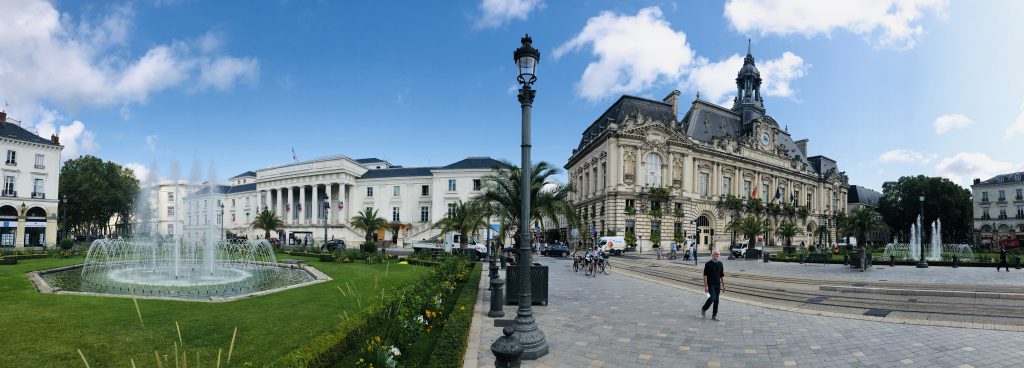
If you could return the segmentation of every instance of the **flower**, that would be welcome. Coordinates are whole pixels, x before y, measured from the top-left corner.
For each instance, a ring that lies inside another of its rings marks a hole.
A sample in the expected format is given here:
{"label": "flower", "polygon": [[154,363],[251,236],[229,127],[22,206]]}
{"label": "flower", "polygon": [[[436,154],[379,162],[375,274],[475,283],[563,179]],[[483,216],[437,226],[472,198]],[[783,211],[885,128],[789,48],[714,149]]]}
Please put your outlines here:
{"label": "flower", "polygon": [[464,306],[460,306],[460,311],[465,311],[465,310]]}
{"label": "flower", "polygon": [[394,356],[399,356],[401,355],[400,350],[396,347],[392,345],[390,348],[391,354]]}

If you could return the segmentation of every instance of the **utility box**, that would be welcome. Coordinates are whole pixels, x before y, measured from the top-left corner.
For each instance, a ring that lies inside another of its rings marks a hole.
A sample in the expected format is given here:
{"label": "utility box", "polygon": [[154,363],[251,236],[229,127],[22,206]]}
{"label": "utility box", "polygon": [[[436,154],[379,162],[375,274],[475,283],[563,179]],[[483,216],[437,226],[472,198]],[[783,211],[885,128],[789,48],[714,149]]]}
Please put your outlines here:
{"label": "utility box", "polygon": [[[533,263],[530,268],[532,305],[548,305],[548,290],[549,270],[547,266],[537,263]],[[517,305],[519,301],[520,273],[521,266],[509,266],[505,269],[506,273],[506,282],[505,286],[506,294],[506,305]]]}

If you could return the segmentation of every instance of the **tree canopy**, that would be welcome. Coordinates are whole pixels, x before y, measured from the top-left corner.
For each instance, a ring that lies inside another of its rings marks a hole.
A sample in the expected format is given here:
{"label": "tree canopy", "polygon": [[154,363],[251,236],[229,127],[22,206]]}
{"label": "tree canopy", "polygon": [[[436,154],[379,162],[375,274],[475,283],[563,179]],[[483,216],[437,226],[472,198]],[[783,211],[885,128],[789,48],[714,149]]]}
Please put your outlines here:
{"label": "tree canopy", "polygon": [[68,197],[68,202],[59,214],[64,217],[67,228],[80,233],[96,234],[104,232],[111,218],[117,214],[120,224],[130,223],[136,198],[140,190],[139,183],[132,170],[110,161],[105,162],[97,157],[87,155],[79,158],[67,160],[62,167],[59,182],[59,198]]}
{"label": "tree canopy", "polygon": [[958,242],[970,241],[971,235],[972,208],[970,191],[945,178],[920,176],[904,176],[893,182],[883,183],[883,192],[879,202],[879,210],[886,224],[905,239],[912,224],[920,213],[921,209],[920,194],[925,194],[923,223],[929,228],[934,220],[941,219],[943,239]]}

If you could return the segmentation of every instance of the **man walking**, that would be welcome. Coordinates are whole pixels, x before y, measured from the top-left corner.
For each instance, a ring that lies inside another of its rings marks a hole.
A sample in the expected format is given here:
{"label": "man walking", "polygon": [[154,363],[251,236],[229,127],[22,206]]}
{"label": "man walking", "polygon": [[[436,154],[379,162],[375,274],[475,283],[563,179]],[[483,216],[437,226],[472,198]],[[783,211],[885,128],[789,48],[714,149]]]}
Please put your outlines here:
{"label": "man walking", "polygon": [[1000,268],[1005,268],[1008,273],[1009,271],[1007,261],[1007,253],[1005,247],[1006,246],[1000,246],[1000,262],[998,266],[997,267],[997,272],[999,272]]}
{"label": "man walking", "polygon": [[701,312],[702,318],[706,318],[706,310],[713,305],[712,314],[712,320],[718,321],[717,317],[719,302],[719,294],[725,291],[724,272],[724,265],[719,261],[720,253],[717,249],[712,251],[712,259],[706,263],[703,273],[704,278],[705,292],[709,297],[702,307]]}
{"label": "man walking", "polygon": [[696,242],[691,242],[691,243],[690,247],[695,266],[699,265],[698,264],[697,255],[697,249]]}

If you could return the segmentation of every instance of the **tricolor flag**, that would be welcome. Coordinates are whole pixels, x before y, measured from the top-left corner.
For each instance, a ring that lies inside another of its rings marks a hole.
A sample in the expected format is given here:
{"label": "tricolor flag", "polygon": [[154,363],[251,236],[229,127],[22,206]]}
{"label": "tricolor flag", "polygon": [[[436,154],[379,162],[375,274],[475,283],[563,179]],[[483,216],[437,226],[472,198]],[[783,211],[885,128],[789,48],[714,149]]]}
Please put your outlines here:
{"label": "tricolor flag", "polygon": [[779,188],[777,188],[775,195],[772,201],[781,200],[781,192]]}
{"label": "tricolor flag", "polygon": [[796,200],[795,193],[791,193],[790,197],[790,201],[791,203],[795,203]]}
{"label": "tricolor flag", "polygon": [[232,216],[231,221],[234,222],[236,221],[235,214],[232,214]]}
{"label": "tricolor flag", "polygon": [[290,206],[289,204],[285,204],[285,210],[286,212],[290,212]]}
{"label": "tricolor flag", "polygon": [[758,190],[756,186],[753,189],[751,196],[751,198],[757,198],[758,196]]}
{"label": "tricolor flag", "polygon": [[343,201],[339,200],[338,203],[338,209],[340,210],[344,209],[344,206]]}
{"label": "tricolor flag", "polygon": [[302,207],[301,203],[296,205],[296,209],[299,213],[300,212],[302,211]]}
{"label": "tricolor flag", "polygon": [[292,156],[294,161],[297,161],[297,156],[293,147],[291,148]]}

